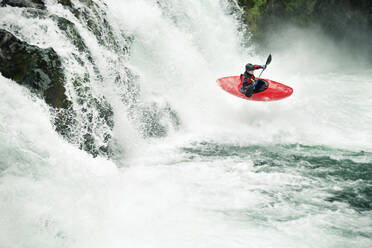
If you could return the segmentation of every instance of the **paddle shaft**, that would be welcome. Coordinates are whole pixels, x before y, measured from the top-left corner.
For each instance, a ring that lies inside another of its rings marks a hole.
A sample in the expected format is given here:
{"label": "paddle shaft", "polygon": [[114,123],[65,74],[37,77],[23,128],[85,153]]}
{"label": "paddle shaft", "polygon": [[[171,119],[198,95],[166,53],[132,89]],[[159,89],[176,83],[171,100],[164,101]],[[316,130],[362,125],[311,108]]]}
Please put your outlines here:
{"label": "paddle shaft", "polygon": [[272,58],[271,54],[270,54],[267,59],[265,66],[265,67],[261,72],[258,78],[260,78],[262,74],[265,70],[268,64],[269,65],[271,62]]}
{"label": "paddle shaft", "polygon": [[262,74],[265,70],[267,68],[263,69],[258,77],[259,78],[260,78]]}

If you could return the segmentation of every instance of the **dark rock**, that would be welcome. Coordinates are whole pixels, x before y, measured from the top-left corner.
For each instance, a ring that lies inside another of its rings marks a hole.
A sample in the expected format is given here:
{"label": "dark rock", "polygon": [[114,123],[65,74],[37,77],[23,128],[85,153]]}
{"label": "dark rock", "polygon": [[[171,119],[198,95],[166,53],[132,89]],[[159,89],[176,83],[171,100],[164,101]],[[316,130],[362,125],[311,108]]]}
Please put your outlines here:
{"label": "dark rock", "polygon": [[59,3],[65,6],[72,8],[72,5],[71,0],[58,0],[58,4]]}
{"label": "dark rock", "polygon": [[54,115],[56,120],[55,126],[57,131],[61,134],[71,143],[76,145],[81,149],[86,151],[94,156],[111,156],[110,144],[112,137],[112,131],[114,126],[113,111],[111,106],[104,96],[93,95],[90,82],[92,80],[89,73],[85,73],[83,77],[77,74],[72,78],[72,82],[75,92],[73,106],[69,110],[62,109],[55,111]]}
{"label": "dark rock", "polygon": [[22,12],[22,16],[23,16],[29,19],[29,18],[33,18],[46,19],[48,16],[48,12],[45,10],[41,9],[29,8],[25,8]]}
{"label": "dark rock", "polygon": [[[59,29],[60,33],[77,48],[71,51],[72,56],[65,59],[75,59],[81,66],[81,70],[67,74],[63,70],[61,60],[53,48],[44,49],[34,46],[22,41],[22,34],[18,33],[16,29],[6,26],[2,28],[12,30],[13,34],[0,28],[0,73],[4,76],[13,80],[41,96],[51,106],[50,111],[55,130],[69,142],[95,156],[112,157],[112,133],[114,125],[113,110],[107,99],[92,89],[92,82],[99,81],[103,78],[92,56],[91,51],[74,23],[66,18],[50,13],[46,9],[36,8],[24,8],[22,12],[23,17],[37,21],[49,19],[55,22]],[[118,44],[111,27],[106,19],[105,5],[101,1],[81,0],[78,9],[71,0],[57,0],[62,5],[78,18],[78,20],[83,26],[96,35],[97,39],[100,43],[121,53],[126,48],[126,44]],[[65,94],[65,81],[69,82],[72,99],[70,102]],[[121,73],[122,77],[119,81],[123,84],[127,82],[126,73],[126,66]],[[31,7],[31,5],[16,5],[20,7]],[[128,90],[134,91],[132,87],[128,85]]]}
{"label": "dark rock", "polygon": [[121,52],[126,50],[128,48],[125,46],[123,47],[116,41],[113,29],[109,23],[107,19],[107,15],[106,11],[107,5],[104,3],[91,0],[79,0],[82,6],[78,8],[74,7],[70,0],[59,0],[58,2],[63,5],[67,7],[70,11],[89,31],[93,33],[99,43],[107,48],[116,52]]}
{"label": "dark rock", "polygon": [[1,2],[1,6],[5,6],[20,7],[33,8],[42,9],[46,9],[45,4],[43,0],[4,0]]}
{"label": "dark rock", "polygon": [[[60,29],[60,30],[64,31],[64,32],[71,42],[77,47],[80,52],[89,53],[89,57],[90,53],[83,39],[80,34],[77,30],[74,23],[62,17],[60,17],[52,15],[51,18],[56,21],[57,24]],[[92,60],[91,57],[90,60]]]}
{"label": "dark rock", "polygon": [[32,91],[42,96],[49,105],[56,108],[67,108],[70,103],[66,98],[64,84],[64,74],[61,65],[61,60],[53,48],[44,49],[34,46],[22,41],[6,30],[0,29],[0,71],[3,76],[11,79],[22,85],[26,86]]}
{"label": "dark rock", "polygon": [[[98,113],[98,119],[101,123],[110,128],[102,132],[103,138],[104,136],[103,142],[99,142],[95,139],[92,131],[88,129],[89,132],[86,132],[83,136],[83,141],[80,145],[80,149],[90,152],[93,156],[104,155],[111,156],[111,151],[109,145],[112,138],[112,130],[114,126],[114,122],[113,118],[114,114],[111,106],[104,97],[100,98],[93,98],[89,103],[92,109],[95,109]],[[93,117],[93,113],[88,113],[87,116],[90,121],[90,125],[91,129],[95,125]]]}

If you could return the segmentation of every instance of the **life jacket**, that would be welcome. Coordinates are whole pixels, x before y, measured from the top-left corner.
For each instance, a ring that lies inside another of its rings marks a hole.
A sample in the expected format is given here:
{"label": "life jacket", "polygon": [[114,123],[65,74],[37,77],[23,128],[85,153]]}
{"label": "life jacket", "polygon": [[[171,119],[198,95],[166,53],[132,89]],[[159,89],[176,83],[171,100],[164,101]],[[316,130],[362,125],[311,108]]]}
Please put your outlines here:
{"label": "life jacket", "polygon": [[[255,82],[255,77],[254,75],[250,75],[249,77],[248,75],[247,81],[247,85],[248,85]],[[242,84],[242,86],[245,78],[244,74],[243,73],[242,75],[241,73],[240,78]]]}

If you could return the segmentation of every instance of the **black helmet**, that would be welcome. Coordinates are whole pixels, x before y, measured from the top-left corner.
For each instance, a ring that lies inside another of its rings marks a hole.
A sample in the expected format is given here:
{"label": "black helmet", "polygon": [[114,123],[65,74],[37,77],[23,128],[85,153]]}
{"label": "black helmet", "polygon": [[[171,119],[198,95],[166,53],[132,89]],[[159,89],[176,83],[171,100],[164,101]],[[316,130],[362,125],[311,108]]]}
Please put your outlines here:
{"label": "black helmet", "polygon": [[254,69],[254,65],[250,63],[248,63],[247,65],[246,63],[245,70],[248,71],[253,71]]}

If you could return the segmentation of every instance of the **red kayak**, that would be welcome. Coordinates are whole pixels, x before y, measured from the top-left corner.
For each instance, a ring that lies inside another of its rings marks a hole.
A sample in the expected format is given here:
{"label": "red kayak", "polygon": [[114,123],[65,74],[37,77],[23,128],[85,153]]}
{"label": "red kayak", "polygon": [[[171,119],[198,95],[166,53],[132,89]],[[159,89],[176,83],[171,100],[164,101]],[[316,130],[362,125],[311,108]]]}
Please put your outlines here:
{"label": "red kayak", "polygon": [[293,89],[290,87],[280,83],[267,79],[258,79],[258,83],[256,87],[253,95],[249,98],[242,94],[240,90],[242,83],[239,76],[233,76],[229,77],[224,77],[217,80],[217,82],[221,88],[229,93],[247,100],[260,101],[272,101],[279,100],[285,98],[289,96],[293,93]]}

